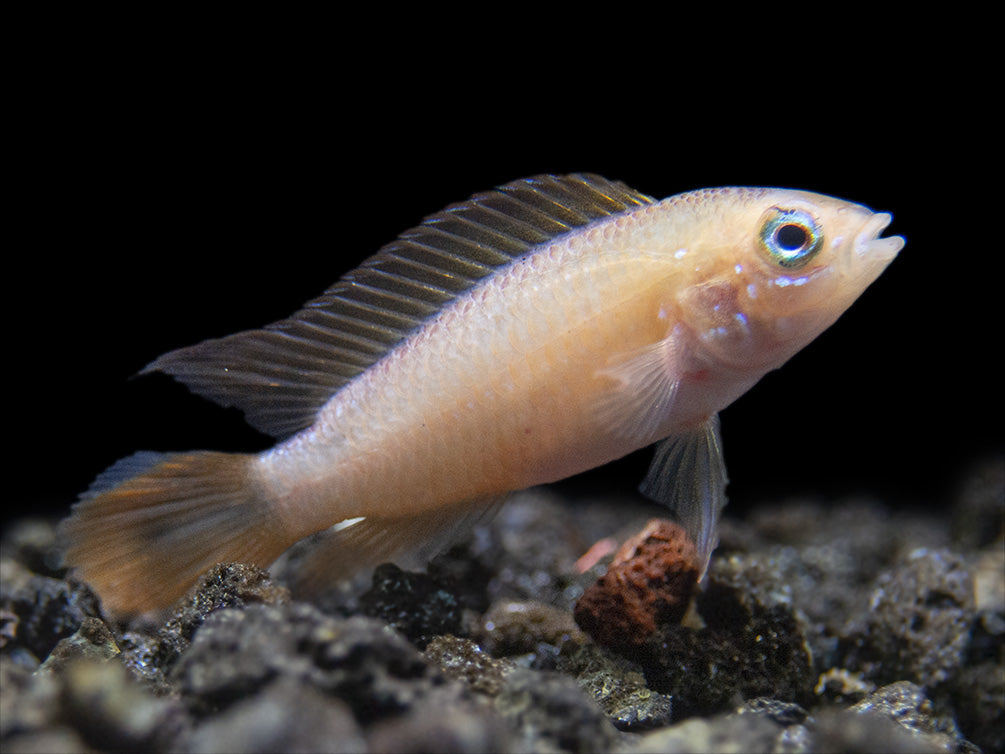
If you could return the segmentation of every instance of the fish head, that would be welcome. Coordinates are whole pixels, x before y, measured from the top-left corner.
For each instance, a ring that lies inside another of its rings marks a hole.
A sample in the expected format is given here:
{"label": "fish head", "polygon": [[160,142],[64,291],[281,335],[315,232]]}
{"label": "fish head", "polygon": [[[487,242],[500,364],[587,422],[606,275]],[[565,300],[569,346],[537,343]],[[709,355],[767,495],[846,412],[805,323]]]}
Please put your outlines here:
{"label": "fish head", "polygon": [[803,191],[737,188],[716,190],[709,204],[715,222],[700,222],[692,241],[696,252],[692,283],[681,293],[680,310],[702,353],[716,362],[739,368],[776,369],[828,327],[873,283],[905,244],[901,236],[880,237],[893,217],[844,200]]}

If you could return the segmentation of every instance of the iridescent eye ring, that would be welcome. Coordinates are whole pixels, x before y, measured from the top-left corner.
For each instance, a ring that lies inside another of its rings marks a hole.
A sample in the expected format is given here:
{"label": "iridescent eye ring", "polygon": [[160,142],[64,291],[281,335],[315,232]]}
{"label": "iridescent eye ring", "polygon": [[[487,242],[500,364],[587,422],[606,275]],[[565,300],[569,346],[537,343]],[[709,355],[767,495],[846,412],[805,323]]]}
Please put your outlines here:
{"label": "iridescent eye ring", "polygon": [[805,264],[822,248],[824,239],[820,228],[813,216],[803,210],[772,207],[763,217],[759,234],[759,244],[763,252],[771,262],[787,269],[799,268]]}

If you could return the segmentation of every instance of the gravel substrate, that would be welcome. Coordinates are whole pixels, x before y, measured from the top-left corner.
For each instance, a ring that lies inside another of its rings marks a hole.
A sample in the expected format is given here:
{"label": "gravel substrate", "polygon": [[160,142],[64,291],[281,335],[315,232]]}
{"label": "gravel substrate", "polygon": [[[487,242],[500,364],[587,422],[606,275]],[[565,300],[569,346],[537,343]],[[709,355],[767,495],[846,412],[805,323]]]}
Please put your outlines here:
{"label": "gravel substrate", "polygon": [[34,519],[15,522],[4,531],[0,577],[0,747],[5,752],[93,751],[210,752],[336,751],[341,752],[533,752],[838,751],[1005,752],[1005,561],[1003,531],[1005,475],[1001,458],[976,467],[941,510],[892,509],[871,499],[763,503],[740,518],[727,509],[719,548],[686,616],[659,612],[650,634],[584,630],[573,619],[577,603],[611,564],[611,547],[595,564],[581,558],[606,537],[621,545],[661,511],[634,500],[564,499],[544,490],[518,494],[491,523],[417,573],[383,565],[360,590],[338,589],[308,603],[290,594],[281,575],[242,564],[220,564],[170,613],[120,624],[107,620],[94,593],[59,570],[52,522]]}

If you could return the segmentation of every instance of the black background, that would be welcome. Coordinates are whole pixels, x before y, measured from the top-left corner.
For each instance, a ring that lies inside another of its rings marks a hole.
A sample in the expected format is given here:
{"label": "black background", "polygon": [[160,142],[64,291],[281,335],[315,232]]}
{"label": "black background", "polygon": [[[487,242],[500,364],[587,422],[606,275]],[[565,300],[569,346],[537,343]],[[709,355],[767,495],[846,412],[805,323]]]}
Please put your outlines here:
{"label": "black background", "polygon": [[[569,59],[541,57],[535,75],[514,70],[507,55],[470,49],[467,58],[414,69],[406,60],[384,68],[380,54],[361,60],[293,41],[277,50],[259,40],[226,48],[189,39],[183,44],[144,41],[82,48],[35,66],[12,113],[19,135],[12,145],[15,192],[6,278],[8,339],[5,368],[9,406],[5,517],[26,511],[60,513],[106,465],[137,450],[262,450],[272,442],[244,426],[239,413],[221,410],[161,376],[131,378],[161,352],[284,318],[379,247],[445,205],[512,179],[540,173],[597,172],[657,197],[715,185],[778,185],[837,195],[895,214],[887,234],[903,234],[908,244],[884,275],[834,327],[722,414],[732,505],[739,509],[769,497],[812,493],[831,501],[861,491],[900,505],[941,506],[970,462],[1001,448],[1001,216],[990,205],[983,175],[993,157],[980,99],[956,88],[937,89],[909,62],[860,71],[810,72],[798,86],[761,75],[675,79],[662,73],[614,73],[605,81],[566,75]],[[645,472],[648,450],[585,477],[585,486],[631,493]]]}

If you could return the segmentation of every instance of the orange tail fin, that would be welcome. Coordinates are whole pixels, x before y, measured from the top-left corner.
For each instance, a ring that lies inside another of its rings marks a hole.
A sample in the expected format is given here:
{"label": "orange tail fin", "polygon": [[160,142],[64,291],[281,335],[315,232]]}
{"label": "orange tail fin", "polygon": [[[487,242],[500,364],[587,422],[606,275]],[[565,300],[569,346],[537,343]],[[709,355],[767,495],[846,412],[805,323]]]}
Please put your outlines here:
{"label": "orange tail fin", "polygon": [[67,565],[78,568],[80,577],[97,589],[105,608],[116,614],[129,614],[165,607],[181,597],[202,573],[220,561],[243,561],[266,567],[292,544],[268,499],[256,489],[248,469],[253,456],[208,452],[176,454],[140,453],[121,460],[102,474],[74,507],[73,514],[62,525]]}

